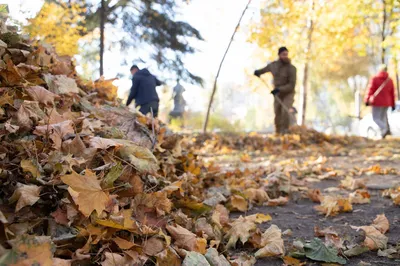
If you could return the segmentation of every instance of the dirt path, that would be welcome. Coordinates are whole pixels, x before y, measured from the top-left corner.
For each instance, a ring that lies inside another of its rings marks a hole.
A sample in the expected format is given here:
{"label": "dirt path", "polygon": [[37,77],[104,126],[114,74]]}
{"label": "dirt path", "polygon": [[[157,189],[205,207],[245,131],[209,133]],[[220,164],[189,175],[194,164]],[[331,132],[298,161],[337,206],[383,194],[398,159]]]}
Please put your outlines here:
{"label": "dirt path", "polygon": [[[391,140],[390,142],[368,142],[362,145],[345,147],[339,152],[333,155],[330,150],[326,152],[322,149],[300,152],[288,152],[276,155],[256,153],[251,154],[251,162],[244,163],[240,160],[241,156],[240,152],[234,155],[226,156],[210,157],[206,159],[212,161],[225,169],[232,169],[237,168],[242,169],[249,168],[256,169],[278,164],[285,160],[289,160],[300,164],[323,155],[327,161],[323,164],[325,168],[330,168],[342,174],[332,178],[324,179],[319,182],[307,182],[307,188],[319,188],[323,194],[325,189],[339,186],[347,173],[358,171],[378,164],[383,169],[392,170],[388,174],[360,174],[359,178],[365,179],[368,190],[371,196],[371,204],[353,205],[353,211],[349,213],[342,213],[334,217],[326,217],[318,213],[313,207],[319,205],[299,194],[293,194],[288,204],[280,207],[254,206],[246,215],[258,213],[270,214],[273,218],[270,222],[260,225],[262,232],[272,224],[276,225],[283,231],[290,229],[293,233],[289,236],[283,236],[286,248],[291,246],[294,240],[299,239],[310,240],[314,239],[314,227],[325,228],[331,226],[338,232],[340,237],[357,237],[349,225],[356,226],[369,225],[378,214],[384,213],[390,222],[390,230],[386,235],[389,239],[388,245],[397,246],[400,242],[400,207],[393,204],[391,200],[381,196],[382,189],[388,188],[400,183],[400,160],[398,156],[400,149],[400,141]],[[347,265],[395,265],[400,265],[400,260],[391,259],[384,257],[378,257],[376,251],[365,253],[359,256],[349,258]],[[258,259],[256,265],[284,265],[280,258],[274,259]],[[244,213],[231,213],[232,218],[237,218]],[[317,262],[307,261],[307,265],[323,265]],[[243,247],[246,252],[252,253],[256,250],[249,250]],[[338,193],[350,193],[341,190]],[[370,263],[363,264],[361,262]]]}

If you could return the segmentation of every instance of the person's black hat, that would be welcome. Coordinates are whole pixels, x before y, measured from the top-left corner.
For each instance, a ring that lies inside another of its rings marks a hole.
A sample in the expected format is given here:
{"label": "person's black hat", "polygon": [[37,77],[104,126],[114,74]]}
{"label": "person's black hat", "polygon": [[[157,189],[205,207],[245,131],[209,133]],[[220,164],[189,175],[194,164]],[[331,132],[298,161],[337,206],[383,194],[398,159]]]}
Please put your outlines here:
{"label": "person's black hat", "polygon": [[280,47],[278,51],[278,55],[279,55],[283,52],[287,51],[288,53],[288,49],[285,47]]}
{"label": "person's black hat", "polygon": [[138,66],[137,65],[133,65],[130,69],[132,71],[134,69],[136,69],[140,70]]}

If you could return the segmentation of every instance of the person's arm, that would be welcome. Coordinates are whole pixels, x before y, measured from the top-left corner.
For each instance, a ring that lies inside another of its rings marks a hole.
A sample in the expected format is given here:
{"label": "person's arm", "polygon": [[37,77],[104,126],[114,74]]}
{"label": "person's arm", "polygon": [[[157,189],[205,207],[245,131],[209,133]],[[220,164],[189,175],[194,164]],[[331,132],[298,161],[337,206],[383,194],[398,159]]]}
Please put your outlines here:
{"label": "person's arm", "polygon": [[132,81],[132,85],[128,99],[126,105],[129,106],[132,101],[136,98],[137,92],[140,82],[137,78],[134,78]]}
{"label": "person's arm", "polygon": [[261,69],[255,71],[254,74],[259,77],[260,76],[268,72],[271,72],[272,64],[275,62],[273,62],[269,64],[265,67]]}
{"label": "person's arm", "polygon": [[161,86],[163,83],[158,79],[156,78],[158,77],[154,77],[156,82],[156,86]]}
{"label": "person's arm", "polygon": [[286,93],[293,92],[295,88],[296,84],[297,76],[297,71],[295,67],[293,66],[292,66],[289,71],[289,82],[285,85],[281,86],[278,88],[280,92]]}
{"label": "person's arm", "polygon": [[364,103],[368,105],[369,103],[370,97],[373,95],[377,88],[376,87],[376,83],[374,78],[372,78],[369,83],[366,93],[364,101]]}

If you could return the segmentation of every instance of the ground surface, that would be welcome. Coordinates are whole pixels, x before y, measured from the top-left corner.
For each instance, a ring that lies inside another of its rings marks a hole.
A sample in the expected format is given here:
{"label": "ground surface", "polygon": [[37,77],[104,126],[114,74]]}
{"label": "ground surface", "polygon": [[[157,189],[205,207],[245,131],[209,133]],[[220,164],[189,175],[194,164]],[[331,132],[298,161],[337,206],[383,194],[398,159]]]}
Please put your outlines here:
{"label": "ground surface", "polygon": [[[370,224],[376,215],[384,213],[390,222],[390,231],[386,234],[389,238],[388,244],[395,246],[400,242],[400,207],[393,204],[390,199],[382,197],[382,190],[393,187],[400,182],[400,161],[398,157],[400,146],[400,141],[392,140],[384,142],[371,141],[342,148],[332,154],[332,150],[321,149],[285,152],[272,154],[264,153],[249,153],[251,158],[250,162],[244,162],[240,159],[244,151],[222,156],[205,156],[206,160],[211,161],[220,166],[227,171],[236,168],[242,169],[249,168],[253,169],[267,167],[285,161],[290,160],[300,164],[310,160],[310,158],[326,157],[325,167],[333,169],[341,174],[335,177],[306,183],[308,188],[319,188],[323,193],[326,188],[338,187],[348,172],[358,171],[376,165],[386,169],[391,169],[393,173],[381,174],[360,173],[359,177],[365,179],[368,190],[371,196],[371,204],[353,205],[353,211],[349,213],[341,213],[334,217],[326,217],[318,213],[313,207],[319,205],[297,193],[292,194],[288,205],[275,207],[263,206],[255,206],[245,214],[265,213],[272,215],[272,221],[259,225],[264,230],[272,224],[276,224],[282,231],[289,229],[293,232],[291,236],[284,236],[285,246],[290,246],[293,240],[301,238],[307,240],[314,238],[314,227],[325,228],[331,226],[341,234],[345,234],[350,225],[359,226]],[[377,256],[377,251],[371,251],[349,259],[347,265],[400,265],[400,260]],[[283,265],[282,260],[278,259],[258,259],[256,265]],[[237,218],[244,213],[232,212],[230,217]],[[317,262],[307,261],[307,265],[323,265]],[[252,249],[246,252],[253,253]]]}

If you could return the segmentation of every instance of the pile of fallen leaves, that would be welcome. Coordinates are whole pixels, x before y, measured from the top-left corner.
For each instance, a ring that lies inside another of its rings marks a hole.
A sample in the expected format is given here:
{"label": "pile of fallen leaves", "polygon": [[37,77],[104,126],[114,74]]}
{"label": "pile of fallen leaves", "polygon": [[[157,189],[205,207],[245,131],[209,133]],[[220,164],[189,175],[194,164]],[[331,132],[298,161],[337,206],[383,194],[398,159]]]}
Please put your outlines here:
{"label": "pile of fallen leaves", "polygon": [[99,80],[100,84],[82,82],[75,73],[73,62],[68,58],[58,56],[51,47],[30,45],[11,33],[7,33],[7,39],[3,33],[0,48],[1,85],[0,92],[0,194],[2,199],[0,205],[1,239],[0,246],[0,265],[68,265],[77,263],[81,265],[142,265],[146,264],[171,265],[239,265],[246,262],[254,264],[256,258],[243,256],[230,257],[228,252],[223,255],[218,253],[234,247],[239,239],[242,244],[247,243],[251,235],[258,238],[250,244],[256,251],[256,257],[284,255],[283,243],[278,229],[273,226],[262,234],[256,225],[271,220],[268,214],[257,214],[233,220],[229,217],[230,210],[246,211],[254,204],[283,205],[289,200],[282,192],[276,192],[276,197],[271,199],[266,191],[270,183],[263,177],[266,172],[250,173],[255,178],[244,178],[242,171],[220,174],[218,168],[206,167],[192,154],[183,152],[180,145],[181,137],[172,133],[157,120],[124,110],[109,94],[115,90],[110,82]]}
{"label": "pile of fallen leaves", "polygon": [[299,126],[291,127],[289,134],[282,136],[267,134],[269,135],[255,133],[245,134],[237,134],[233,133],[225,134],[218,134],[214,133],[208,134],[199,134],[195,136],[191,135],[187,136],[183,143],[185,147],[194,151],[199,154],[227,154],[233,151],[257,151],[278,153],[285,150],[301,150],[310,147],[320,147],[324,149],[342,147],[347,145],[365,141],[363,138],[351,136],[329,136],[325,134],[309,128]]}

